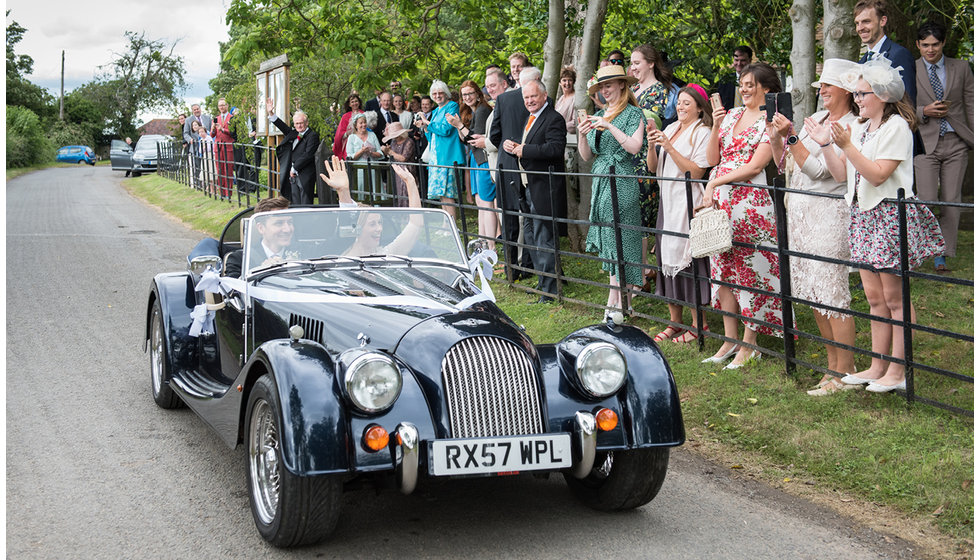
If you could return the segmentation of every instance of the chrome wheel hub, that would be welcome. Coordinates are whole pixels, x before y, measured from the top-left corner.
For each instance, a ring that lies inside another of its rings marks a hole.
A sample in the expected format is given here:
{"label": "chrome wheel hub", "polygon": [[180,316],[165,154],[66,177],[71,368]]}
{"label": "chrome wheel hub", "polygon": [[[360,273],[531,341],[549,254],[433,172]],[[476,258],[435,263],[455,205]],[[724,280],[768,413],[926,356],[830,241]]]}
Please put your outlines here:
{"label": "chrome wheel hub", "polygon": [[279,453],[278,455],[279,444],[277,422],[272,409],[266,400],[257,400],[254,406],[249,427],[249,461],[251,488],[257,515],[263,523],[270,524],[276,516],[280,494]]}

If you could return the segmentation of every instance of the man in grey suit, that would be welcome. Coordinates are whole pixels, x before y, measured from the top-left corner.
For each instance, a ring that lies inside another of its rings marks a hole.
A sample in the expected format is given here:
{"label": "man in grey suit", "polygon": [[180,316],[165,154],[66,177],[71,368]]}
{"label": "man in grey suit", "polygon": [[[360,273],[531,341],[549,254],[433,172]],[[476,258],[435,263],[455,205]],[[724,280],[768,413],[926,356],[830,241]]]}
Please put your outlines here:
{"label": "man in grey suit", "polygon": [[[973,74],[967,62],[943,56],[943,48],[946,36],[946,29],[937,23],[926,23],[919,28],[917,45],[922,56],[916,62],[917,91],[916,110],[920,124],[919,128],[925,152],[915,157],[914,166],[918,197],[924,201],[961,202],[961,191],[973,144]],[[954,207],[942,207],[941,227],[946,247],[945,254],[936,258],[934,264],[937,272],[948,272],[945,256],[955,256],[959,221],[961,209]]]}
{"label": "man in grey suit", "polygon": [[212,129],[212,119],[210,115],[203,113],[199,103],[191,105],[192,115],[185,119],[183,130],[183,137],[190,149],[193,172],[192,177],[196,178],[199,172],[201,155],[199,143],[201,138],[191,130],[193,122],[197,122],[202,126],[210,133]]}

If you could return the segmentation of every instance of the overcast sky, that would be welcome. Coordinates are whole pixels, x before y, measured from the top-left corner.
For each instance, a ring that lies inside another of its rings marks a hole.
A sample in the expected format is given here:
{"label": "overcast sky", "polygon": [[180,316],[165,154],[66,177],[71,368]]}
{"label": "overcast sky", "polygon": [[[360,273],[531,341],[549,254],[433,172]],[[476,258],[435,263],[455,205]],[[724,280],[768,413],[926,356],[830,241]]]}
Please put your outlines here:
{"label": "overcast sky", "polygon": [[[125,36],[125,31],[146,32],[148,39],[160,39],[169,43],[179,40],[174,52],[184,59],[188,89],[185,95],[188,103],[201,101],[209,91],[207,82],[219,72],[219,41],[226,41],[228,37],[225,16],[227,0],[180,0],[146,1],[96,0],[87,2],[60,0],[7,0],[6,7],[10,12],[5,23],[16,21],[27,30],[22,41],[15,47],[16,53],[30,55],[34,60],[34,72],[27,77],[34,83],[46,88],[57,98],[60,88],[61,51],[65,49],[65,92],[94,79],[99,66],[106,64],[126,48]],[[151,117],[172,115],[145,115]]]}

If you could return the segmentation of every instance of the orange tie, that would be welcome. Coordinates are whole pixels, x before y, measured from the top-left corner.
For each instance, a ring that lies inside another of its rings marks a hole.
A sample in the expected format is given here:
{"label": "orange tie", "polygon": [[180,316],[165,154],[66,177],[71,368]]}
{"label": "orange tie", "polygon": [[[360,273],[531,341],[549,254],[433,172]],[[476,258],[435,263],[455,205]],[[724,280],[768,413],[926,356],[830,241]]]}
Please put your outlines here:
{"label": "orange tie", "polygon": [[532,126],[535,119],[535,115],[530,115],[527,123],[525,127],[524,132],[526,133],[529,131]]}

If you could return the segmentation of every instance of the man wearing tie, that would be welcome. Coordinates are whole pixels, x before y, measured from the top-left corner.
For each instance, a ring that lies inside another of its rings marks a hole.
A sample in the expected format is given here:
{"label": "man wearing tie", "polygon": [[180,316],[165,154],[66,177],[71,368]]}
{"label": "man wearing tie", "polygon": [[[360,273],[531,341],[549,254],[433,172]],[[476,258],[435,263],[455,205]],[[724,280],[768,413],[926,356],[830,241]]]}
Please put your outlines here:
{"label": "man wearing tie", "polygon": [[375,135],[379,140],[386,136],[386,127],[394,120],[398,120],[398,116],[393,111],[393,98],[391,92],[385,91],[379,95],[379,106],[375,111],[378,117],[374,130]]}
{"label": "man wearing tie", "polygon": [[862,43],[869,50],[860,58],[859,63],[864,63],[873,56],[882,56],[888,60],[891,66],[900,70],[910,101],[914,102],[916,95],[915,65],[911,53],[904,47],[894,42],[885,35],[884,28],[887,23],[886,6],[884,0],[858,0],[854,8],[854,12],[856,31]]}
{"label": "man wearing tie", "polygon": [[720,96],[723,104],[726,110],[730,110],[735,107],[739,107],[743,105],[738,85],[742,70],[752,62],[753,51],[748,45],[740,45],[735,48],[732,59],[732,66],[735,72],[733,81],[731,73],[724,77],[716,84],[715,89]]}
{"label": "man wearing tie", "polygon": [[316,131],[308,127],[308,116],[302,111],[296,111],[293,116],[294,129],[290,127],[274,114],[274,101],[270,97],[267,101],[267,109],[270,122],[278,128],[284,135],[282,142],[275,148],[280,167],[280,189],[283,197],[295,204],[312,205],[316,182],[315,154],[321,142]]}
{"label": "man wearing tie", "polygon": [[221,199],[230,198],[234,176],[234,154],[233,145],[236,140],[231,131],[231,116],[228,103],[222,97],[218,102],[219,115],[214,123],[214,127],[211,136],[215,139],[216,153],[217,178],[220,189]]}
{"label": "man wearing tie", "polygon": [[[503,141],[502,149],[516,158],[521,170],[546,172],[551,171],[559,175],[521,174],[525,199],[530,213],[545,218],[524,218],[523,223],[524,241],[533,248],[529,251],[538,279],[537,289],[546,294],[557,294],[557,280],[553,276],[556,271],[555,250],[557,246],[557,229],[550,218],[554,215],[564,218],[566,205],[564,173],[564,153],[566,140],[565,121],[549,102],[545,86],[537,79],[523,82],[522,89],[523,101],[528,114],[519,143],[509,139]],[[546,303],[555,299],[548,295],[541,295],[537,303]]]}
{"label": "man wearing tie", "polygon": [[[502,216],[504,251],[510,282],[529,277],[530,273],[512,269],[519,263],[522,268],[532,268],[529,251],[522,251],[518,249],[522,228],[518,213],[528,213],[528,206],[523,196],[521,178],[518,172],[520,167],[514,154],[501,149],[498,153],[498,165],[500,169],[497,185],[497,195],[502,202],[498,205],[505,211]],[[496,100],[493,119],[488,137],[492,145],[502,148],[504,140],[510,140],[516,143],[523,135],[523,130],[527,122],[528,112],[524,103],[522,88],[501,93]],[[541,71],[532,66],[523,69],[520,74],[521,84],[540,79]]]}
{"label": "man wearing tie", "polygon": [[[916,62],[917,89],[916,110],[920,124],[919,129],[925,153],[915,156],[914,165],[918,197],[924,201],[961,202],[961,191],[973,143],[973,74],[967,62],[943,56],[943,48],[946,36],[946,29],[937,23],[926,23],[919,28],[917,45],[921,56]],[[934,264],[936,272],[949,272],[945,256],[955,256],[961,208],[942,207],[940,224],[946,247],[944,255],[935,258]]]}

